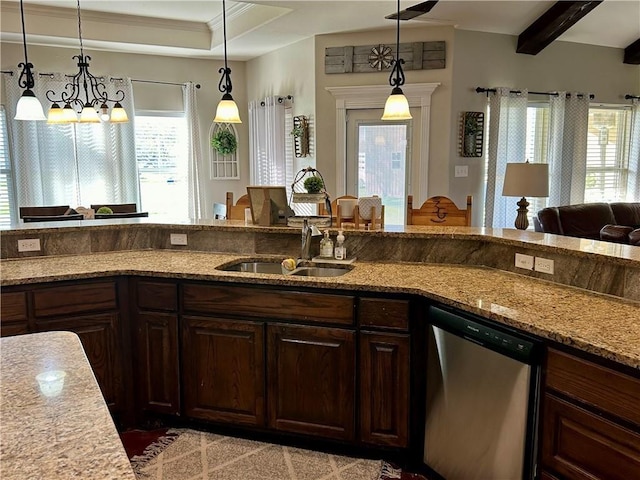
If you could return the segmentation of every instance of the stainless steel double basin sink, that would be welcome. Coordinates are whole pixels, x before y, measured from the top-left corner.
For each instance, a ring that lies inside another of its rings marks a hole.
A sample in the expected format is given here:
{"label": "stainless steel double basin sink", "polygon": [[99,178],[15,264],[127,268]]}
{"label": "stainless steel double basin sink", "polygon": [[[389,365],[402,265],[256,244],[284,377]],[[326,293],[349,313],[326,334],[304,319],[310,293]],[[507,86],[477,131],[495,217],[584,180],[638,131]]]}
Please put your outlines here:
{"label": "stainless steel double basin sink", "polygon": [[220,267],[220,270],[253,273],[273,274],[298,276],[317,277],[334,277],[343,275],[349,272],[350,268],[338,266],[332,267],[312,265],[313,266],[300,266],[289,273],[283,272],[283,268],[279,262],[258,261],[248,261],[235,263]]}

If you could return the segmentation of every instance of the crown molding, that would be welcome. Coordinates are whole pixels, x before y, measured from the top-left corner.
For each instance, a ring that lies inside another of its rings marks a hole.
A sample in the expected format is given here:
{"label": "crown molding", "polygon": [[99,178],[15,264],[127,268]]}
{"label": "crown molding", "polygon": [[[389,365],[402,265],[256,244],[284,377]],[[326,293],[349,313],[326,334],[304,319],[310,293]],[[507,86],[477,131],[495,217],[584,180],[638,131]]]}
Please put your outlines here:
{"label": "crown molding", "polygon": [[[231,21],[245,14],[247,14],[252,10],[259,6],[251,4],[245,3],[235,3],[226,9],[226,13],[227,21]],[[214,32],[222,28],[223,24],[222,17],[222,13],[216,17],[208,22],[207,21],[207,25],[210,31]]]}

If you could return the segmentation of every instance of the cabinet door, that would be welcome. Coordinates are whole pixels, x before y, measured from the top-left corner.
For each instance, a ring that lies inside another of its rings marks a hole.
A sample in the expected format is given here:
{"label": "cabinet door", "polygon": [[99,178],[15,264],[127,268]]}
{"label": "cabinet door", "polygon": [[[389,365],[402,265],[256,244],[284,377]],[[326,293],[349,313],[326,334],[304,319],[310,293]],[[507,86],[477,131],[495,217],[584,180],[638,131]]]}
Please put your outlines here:
{"label": "cabinet door", "polygon": [[140,392],[140,401],[142,409],[149,411],[176,415],[180,414],[178,339],[178,324],[177,315],[173,314],[154,312],[137,313],[135,318],[138,348],[136,369],[137,379],[136,384]]}
{"label": "cabinet door", "polygon": [[183,316],[182,321],[182,369],[185,414],[190,417],[228,423],[264,426],[264,326],[259,323],[188,316]]}
{"label": "cabinet door", "polygon": [[0,329],[0,336],[7,336],[28,333],[26,298],[26,292],[4,292],[1,294]]}
{"label": "cabinet door", "polygon": [[360,437],[363,442],[387,446],[406,447],[408,443],[409,403],[409,375],[410,347],[409,334],[389,334],[362,332],[360,336],[360,422],[361,428]]}
{"label": "cabinet door", "polygon": [[49,320],[36,324],[37,331],[48,331],[61,330],[72,331],[78,335],[106,402],[112,412],[122,412],[125,408],[124,394],[123,363],[122,356],[119,315],[115,313],[106,313],[68,318],[61,320]]}
{"label": "cabinet door", "polygon": [[268,325],[267,329],[268,335],[268,425],[274,429],[346,440],[354,440],[355,372],[355,331],[333,328],[278,325]]}

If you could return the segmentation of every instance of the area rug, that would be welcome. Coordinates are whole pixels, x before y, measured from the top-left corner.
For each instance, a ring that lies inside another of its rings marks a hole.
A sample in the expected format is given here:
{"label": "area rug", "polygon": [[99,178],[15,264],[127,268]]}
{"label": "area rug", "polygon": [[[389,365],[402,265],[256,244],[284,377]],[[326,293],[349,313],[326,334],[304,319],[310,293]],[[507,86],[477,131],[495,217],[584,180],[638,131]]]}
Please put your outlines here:
{"label": "area rug", "polygon": [[146,449],[143,454],[130,459],[137,478],[143,480],[324,480],[386,480],[406,478],[402,476],[402,472],[383,461],[355,458],[232,437],[186,429],[172,429]]}

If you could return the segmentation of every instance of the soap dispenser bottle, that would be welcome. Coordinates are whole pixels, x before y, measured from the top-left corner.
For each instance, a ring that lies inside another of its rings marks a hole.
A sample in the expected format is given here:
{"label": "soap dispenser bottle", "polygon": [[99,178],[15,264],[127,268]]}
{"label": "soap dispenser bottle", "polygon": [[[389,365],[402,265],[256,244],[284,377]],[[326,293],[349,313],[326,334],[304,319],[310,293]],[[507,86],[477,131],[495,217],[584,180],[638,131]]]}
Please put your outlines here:
{"label": "soap dispenser bottle", "polygon": [[325,230],[323,239],[321,239],[320,244],[320,256],[326,258],[333,258],[333,242],[329,236],[329,230]]}
{"label": "soap dispenser bottle", "polygon": [[344,246],[344,242],[345,238],[343,234],[343,231],[339,231],[336,240],[336,244],[334,252],[334,258],[337,260],[342,260],[346,258],[346,249]]}

